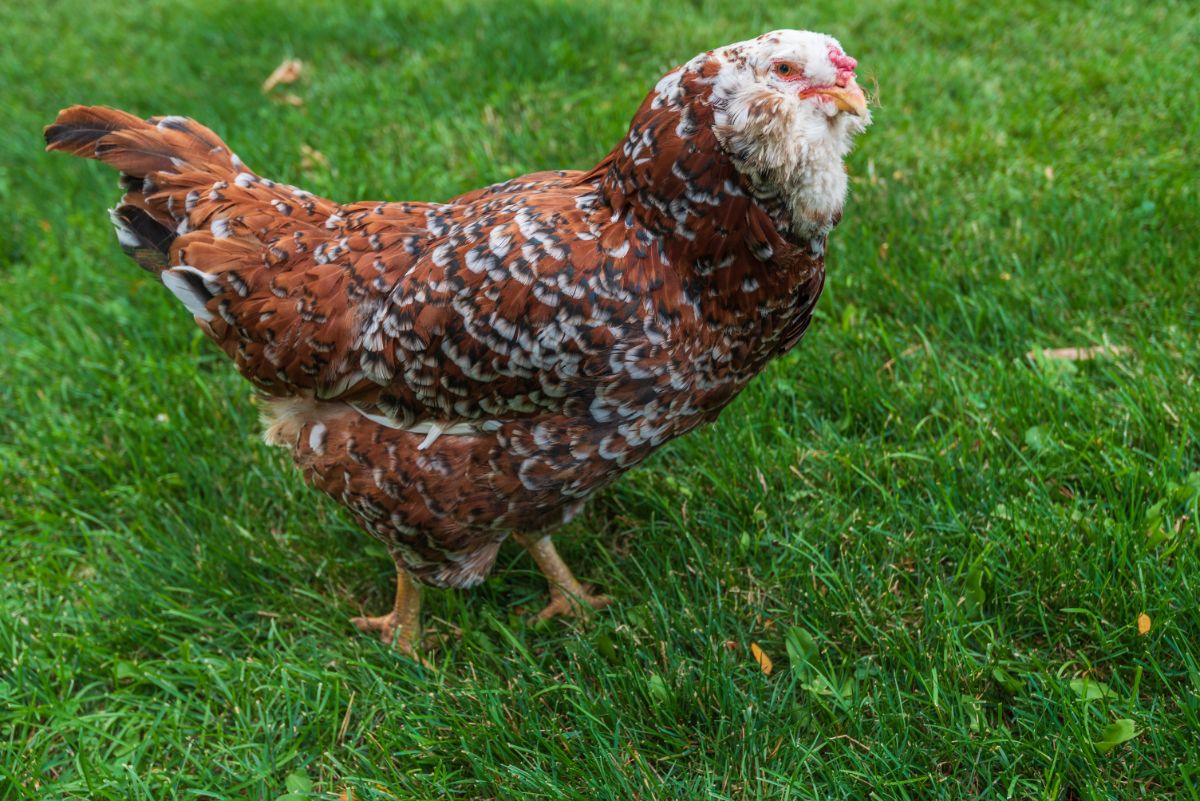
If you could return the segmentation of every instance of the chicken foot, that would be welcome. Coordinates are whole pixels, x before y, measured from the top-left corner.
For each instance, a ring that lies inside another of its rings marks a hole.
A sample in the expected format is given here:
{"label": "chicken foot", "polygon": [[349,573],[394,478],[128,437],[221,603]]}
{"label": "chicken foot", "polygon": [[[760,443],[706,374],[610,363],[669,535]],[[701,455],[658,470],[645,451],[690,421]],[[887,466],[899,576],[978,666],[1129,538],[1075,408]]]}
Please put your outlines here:
{"label": "chicken foot", "polygon": [[351,623],[361,630],[366,632],[377,631],[382,642],[389,645],[395,642],[402,653],[412,657],[421,635],[420,618],[420,587],[414,581],[398,559],[396,564],[397,578],[396,595],[393,609],[390,613],[379,616],[363,616],[352,618]]}
{"label": "chicken foot", "polygon": [[549,535],[535,539],[526,535],[512,534],[513,539],[530,553],[550,584],[550,603],[535,616],[537,620],[546,620],[561,615],[571,617],[584,617],[593,610],[609,605],[612,599],[607,596],[592,594],[592,587],[579,582],[557,552]]}

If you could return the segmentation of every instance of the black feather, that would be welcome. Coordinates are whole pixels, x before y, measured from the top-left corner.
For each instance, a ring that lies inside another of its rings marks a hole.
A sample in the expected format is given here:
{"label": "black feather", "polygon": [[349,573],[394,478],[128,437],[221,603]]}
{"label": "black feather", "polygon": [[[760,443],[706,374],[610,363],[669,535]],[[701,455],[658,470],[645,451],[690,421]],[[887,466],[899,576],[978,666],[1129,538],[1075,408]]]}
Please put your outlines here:
{"label": "black feather", "polygon": [[95,142],[107,134],[112,133],[114,129],[92,127],[70,124],[53,124],[45,128],[44,135],[47,146],[55,146],[60,149],[77,152],[85,146]]}
{"label": "black feather", "polygon": [[122,205],[117,208],[117,214],[126,225],[142,242],[165,255],[176,237],[176,233],[156,220],[142,208],[131,205]]}

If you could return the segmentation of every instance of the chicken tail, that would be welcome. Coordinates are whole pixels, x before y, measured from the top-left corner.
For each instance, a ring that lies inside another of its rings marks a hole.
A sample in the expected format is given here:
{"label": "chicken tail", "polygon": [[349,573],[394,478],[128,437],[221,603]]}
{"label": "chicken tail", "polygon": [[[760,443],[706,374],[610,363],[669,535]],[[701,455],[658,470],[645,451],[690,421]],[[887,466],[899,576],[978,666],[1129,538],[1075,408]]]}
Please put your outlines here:
{"label": "chicken tail", "polygon": [[109,212],[122,249],[142,267],[157,274],[167,267],[169,251],[186,216],[186,193],[181,192],[200,181],[188,181],[189,176],[202,174],[209,182],[246,169],[215,133],[191,119],[176,116],[154,117],[145,120],[121,110],[107,107],[74,105],[61,111],[55,122],[44,129],[46,151],[60,151],[110,164],[121,172],[121,187],[126,191],[119,204]]}

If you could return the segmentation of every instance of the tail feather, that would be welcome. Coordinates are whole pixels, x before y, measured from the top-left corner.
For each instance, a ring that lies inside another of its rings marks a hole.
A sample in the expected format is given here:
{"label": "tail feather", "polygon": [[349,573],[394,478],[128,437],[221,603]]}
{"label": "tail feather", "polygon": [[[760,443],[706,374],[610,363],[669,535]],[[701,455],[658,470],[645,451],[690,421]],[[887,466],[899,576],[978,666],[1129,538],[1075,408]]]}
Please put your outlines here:
{"label": "tail feather", "polygon": [[131,176],[142,178],[155,172],[177,173],[183,168],[219,167],[228,170],[239,164],[226,145],[211,130],[189,118],[177,116],[154,117],[144,120],[124,111],[102,106],[85,106],[75,105],[61,111],[55,122],[44,129],[46,149],[103,161]]}
{"label": "tail feather", "polygon": [[192,119],[180,116],[149,117],[146,122],[160,129],[171,130],[184,134],[194,140],[196,146],[208,149],[211,153],[222,154],[229,154],[229,149],[219,136],[206,127]]}
{"label": "tail feather", "polygon": [[[358,286],[346,286],[345,270],[333,265],[310,277],[308,267],[323,268],[334,256],[325,254],[340,235],[341,207],[331,201],[253,174],[210,130],[184,117],[139,118],[117,109],[77,106],[65,109],[45,131],[47,149],[100,160],[120,170],[124,196],[109,213],[121,246],[140,266],[152,272],[259,387],[289,391],[297,385],[310,386],[326,363],[326,327],[351,317],[333,302],[336,311],[326,315],[316,301],[320,298],[355,298]],[[367,246],[381,250],[400,237],[383,229]]]}
{"label": "tail feather", "polygon": [[147,126],[146,122],[135,116],[126,112],[106,107],[89,107],[77,105],[61,111],[55,123],[45,127],[44,132],[47,150],[57,150],[88,158],[96,158],[95,147],[97,142],[111,133],[125,129]]}
{"label": "tail feather", "polygon": [[246,169],[214,132],[191,119],[177,116],[154,117],[144,120],[126,112],[108,107],[75,105],[60,112],[55,122],[44,129],[46,149],[101,161],[121,171],[121,186],[127,192],[110,214],[123,250],[144,268],[157,273],[166,268],[169,252],[187,212],[187,192]]}
{"label": "tail feather", "polygon": [[176,237],[175,231],[165,225],[144,207],[128,201],[109,211],[110,217],[116,230],[119,242],[125,253],[146,270],[157,273],[167,267],[167,256]]}

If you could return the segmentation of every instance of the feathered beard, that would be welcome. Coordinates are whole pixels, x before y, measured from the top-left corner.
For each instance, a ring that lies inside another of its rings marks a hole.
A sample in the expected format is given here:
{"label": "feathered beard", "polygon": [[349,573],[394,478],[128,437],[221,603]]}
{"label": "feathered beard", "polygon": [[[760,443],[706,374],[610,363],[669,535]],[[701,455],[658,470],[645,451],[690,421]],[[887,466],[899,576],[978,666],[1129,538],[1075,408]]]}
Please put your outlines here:
{"label": "feathered beard", "polygon": [[741,173],[763,194],[786,196],[791,211],[794,234],[804,237],[825,234],[840,218],[847,190],[847,179],[842,160],[852,147],[853,137],[864,130],[870,122],[870,116],[860,117],[840,113],[830,104],[786,96],[778,92],[752,86],[729,96],[718,115],[714,131]]}

